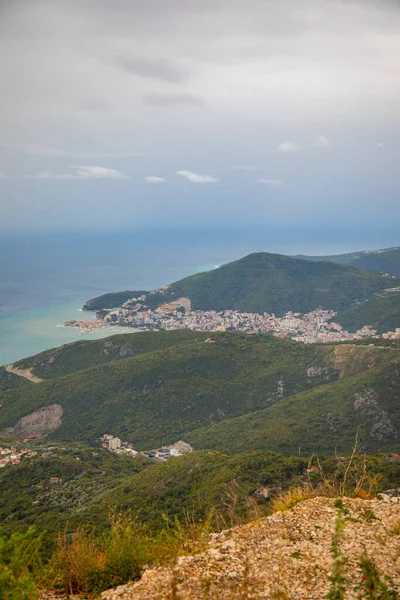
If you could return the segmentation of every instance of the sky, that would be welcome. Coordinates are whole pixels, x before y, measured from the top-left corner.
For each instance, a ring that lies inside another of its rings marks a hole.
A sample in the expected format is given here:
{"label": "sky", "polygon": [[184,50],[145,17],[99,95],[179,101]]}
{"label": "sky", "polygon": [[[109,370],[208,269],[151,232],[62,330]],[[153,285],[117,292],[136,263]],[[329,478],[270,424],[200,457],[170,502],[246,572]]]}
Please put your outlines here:
{"label": "sky", "polygon": [[0,4],[0,175],[1,231],[76,228],[246,226],[337,228],[364,229],[367,237],[377,231],[394,246],[400,224],[399,169],[400,127],[400,2],[394,0],[77,0],[2,0]]}

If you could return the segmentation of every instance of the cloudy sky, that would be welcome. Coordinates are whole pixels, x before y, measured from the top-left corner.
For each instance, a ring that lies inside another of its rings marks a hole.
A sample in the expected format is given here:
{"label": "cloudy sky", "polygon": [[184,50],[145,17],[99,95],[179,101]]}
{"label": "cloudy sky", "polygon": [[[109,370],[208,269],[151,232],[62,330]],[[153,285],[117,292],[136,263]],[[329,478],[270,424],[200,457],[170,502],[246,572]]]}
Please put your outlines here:
{"label": "cloudy sky", "polygon": [[338,227],[361,227],[393,232],[400,227],[399,165],[400,135],[400,2],[394,0],[4,0],[0,4],[0,195],[3,229],[89,227],[251,225]]}

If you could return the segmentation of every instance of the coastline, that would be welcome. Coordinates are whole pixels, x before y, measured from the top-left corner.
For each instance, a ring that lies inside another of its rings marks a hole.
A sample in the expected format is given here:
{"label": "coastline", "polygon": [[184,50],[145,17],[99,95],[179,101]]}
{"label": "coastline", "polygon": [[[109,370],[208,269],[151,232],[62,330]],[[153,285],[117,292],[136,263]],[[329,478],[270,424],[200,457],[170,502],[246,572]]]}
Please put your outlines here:
{"label": "coastline", "polygon": [[[82,315],[82,308],[84,300],[31,311],[27,311],[0,317],[0,365],[12,364],[24,358],[61,345],[71,343],[82,339],[81,328],[66,327],[64,323],[75,315],[78,321]],[[85,339],[99,339],[119,333],[135,333],[134,329],[115,326],[108,326],[99,328],[95,327],[85,332]],[[95,313],[88,311],[85,315],[85,321],[96,321]]]}

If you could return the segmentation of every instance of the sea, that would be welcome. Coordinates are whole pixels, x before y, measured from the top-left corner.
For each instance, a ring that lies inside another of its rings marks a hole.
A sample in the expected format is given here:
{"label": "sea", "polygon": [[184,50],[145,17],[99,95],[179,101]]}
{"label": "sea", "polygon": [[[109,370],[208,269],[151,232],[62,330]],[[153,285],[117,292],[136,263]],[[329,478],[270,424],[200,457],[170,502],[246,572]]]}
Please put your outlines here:
{"label": "sea", "polygon": [[319,240],[310,241],[309,232],[279,231],[273,228],[255,226],[251,228],[167,229],[144,229],[115,231],[3,232],[0,236],[0,364],[8,364],[41,351],[80,339],[94,339],[121,332],[120,328],[104,328],[82,334],[79,329],[64,326],[65,320],[90,320],[96,318],[93,312],[82,312],[82,306],[89,299],[104,293],[121,290],[155,289],[191,274],[209,270],[253,252],[264,251],[291,254],[301,253],[322,254],[365,249],[355,238],[338,244],[334,236],[322,235]]}

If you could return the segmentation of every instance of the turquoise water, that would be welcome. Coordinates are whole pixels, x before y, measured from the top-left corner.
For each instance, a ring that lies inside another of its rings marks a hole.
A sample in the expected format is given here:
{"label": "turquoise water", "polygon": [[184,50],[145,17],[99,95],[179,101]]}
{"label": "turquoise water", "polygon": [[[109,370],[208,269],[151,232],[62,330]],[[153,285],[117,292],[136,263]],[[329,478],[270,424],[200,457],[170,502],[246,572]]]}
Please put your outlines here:
{"label": "turquoise water", "polygon": [[235,249],[221,237],[213,238],[181,232],[168,234],[160,232],[116,232],[107,234],[91,233],[24,235],[18,234],[0,239],[0,364],[7,364],[50,348],[82,339],[96,339],[124,331],[120,328],[102,328],[82,334],[79,328],[64,327],[66,320],[93,320],[96,316],[90,312],[81,312],[81,307],[89,299],[108,292],[129,289],[154,289],[193,273],[212,269],[217,264],[239,257],[242,250]]}
{"label": "turquoise water", "polygon": [[81,307],[84,301],[68,304],[30,312],[23,312],[19,314],[0,318],[0,327],[1,347],[0,364],[8,364],[20,359],[37,353],[47,349],[78,340],[86,340],[102,338],[125,330],[117,327],[101,328],[97,331],[92,331],[81,334],[80,329],[64,326],[65,321],[72,319],[90,321],[94,319],[95,314],[90,312],[82,312]]}

